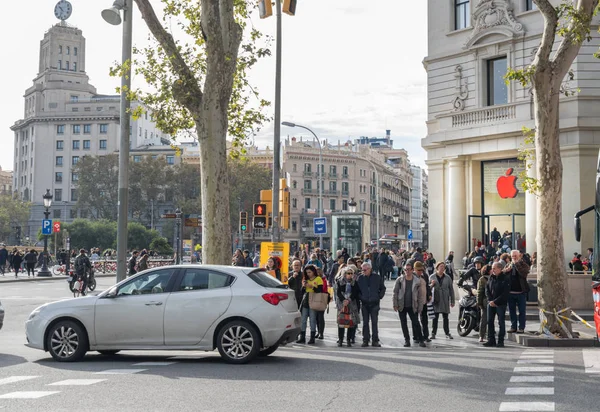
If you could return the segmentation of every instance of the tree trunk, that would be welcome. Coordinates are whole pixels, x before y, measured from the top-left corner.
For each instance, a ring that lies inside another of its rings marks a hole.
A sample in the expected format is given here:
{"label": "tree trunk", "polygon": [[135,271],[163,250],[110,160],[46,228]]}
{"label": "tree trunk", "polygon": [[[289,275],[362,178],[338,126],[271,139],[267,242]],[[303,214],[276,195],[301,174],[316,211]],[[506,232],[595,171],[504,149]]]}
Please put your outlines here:
{"label": "tree trunk", "polygon": [[211,95],[205,92],[203,105],[205,108],[201,114],[201,119],[196,125],[200,144],[201,175],[202,211],[202,258],[204,263],[211,264],[231,264],[232,248],[231,236],[229,196],[229,185],[226,146],[227,119],[226,106],[224,111],[214,103],[210,106]]}
{"label": "tree trunk", "polygon": [[[562,219],[562,166],[559,136],[559,114],[560,78],[557,82],[554,73],[541,73],[536,80],[534,90],[536,135],[535,140],[537,177],[540,187],[537,205],[537,223],[538,281],[538,297],[540,308],[549,311],[560,310],[566,308],[567,298],[567,276],[564,259],[564,249]],[[566,336],[555,317],[547,314],[550,331]]]}

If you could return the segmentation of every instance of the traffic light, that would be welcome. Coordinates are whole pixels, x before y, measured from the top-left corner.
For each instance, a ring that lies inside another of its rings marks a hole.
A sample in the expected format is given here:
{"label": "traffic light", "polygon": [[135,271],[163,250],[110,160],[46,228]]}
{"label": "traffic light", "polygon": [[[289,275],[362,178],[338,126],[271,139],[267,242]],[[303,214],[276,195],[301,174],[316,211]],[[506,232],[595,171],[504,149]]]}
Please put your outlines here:
{"label": "traffic light", "polygon": [[260,18],[263,19],[272,16],[272,5],[271,0],[259,0],[258,2],[259,12]]}
{"label": "traffic light", "polygon": [[281,229],[289,230],[290,226],[290,195],[289,188],[287,185],[287,179],[283,178],[280,181],[280,192],[279,203],[280,225]]}
{"label": "traffic light", "polygon": [[254,216],[253,219],[253,227],[259,229],[267,229],[267,217],[265,216]]}
{"label": "traffic light", "polygon": [[263,203],[257,203],[253,205],[253,215],[256,216],[266,216],[267,214],[267,205]]}
{"label": "traffic light", "polygon": [[291,16],[294,16],[296,8],[297,0],[284,0],[283,8],[283,12]]}
{"label": "traffic light", "polygon": [[239,221],[240,231],[243,232],[247,231],[248,215],[248,213],[244,211],[242,211],[241,213],[240,211],[240,216]]}

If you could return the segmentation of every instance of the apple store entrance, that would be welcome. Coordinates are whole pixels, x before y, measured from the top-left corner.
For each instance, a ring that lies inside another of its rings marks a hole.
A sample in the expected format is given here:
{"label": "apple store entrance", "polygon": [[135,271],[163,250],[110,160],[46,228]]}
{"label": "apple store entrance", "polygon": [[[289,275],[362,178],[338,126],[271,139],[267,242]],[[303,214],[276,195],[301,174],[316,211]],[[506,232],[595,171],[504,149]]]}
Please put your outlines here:
{"label": "apple store entrance", "polygon": [[[500,214],[478,215],[468,215],[468,238],[470,243],[467,250],[472,251],[478,246],[487,246],[491,244],[491,235],[492,229],[498,227],[496,226],[491,227],[490,218],[510,219],[511,223],[511,229],[510,232],[507,228],[503,227],[503,231],[500,231],[500,236],[503,236],[507,231],[510,247],[510,249],[518,249],[517,239],[517,235],[525,235],[518,232],[519,220],[523,220],[524,224],[525,213],[513,213],[511,214]],[[502,241],[500,241],[500,248],[502,245]]]}

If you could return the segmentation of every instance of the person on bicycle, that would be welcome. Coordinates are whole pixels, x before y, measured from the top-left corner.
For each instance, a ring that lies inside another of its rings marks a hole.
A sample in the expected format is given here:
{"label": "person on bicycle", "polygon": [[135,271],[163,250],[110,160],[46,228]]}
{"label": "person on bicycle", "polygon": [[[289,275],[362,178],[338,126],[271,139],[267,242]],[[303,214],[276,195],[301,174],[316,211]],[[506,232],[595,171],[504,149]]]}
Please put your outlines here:
{"label": "person on bicycle", "polygon": [[81,249],[79,254],[76,258],[74,264],[75,272],[78,277],[82,279],[83,285],[82,290],[84,295],[87,287],[87,273],[91,271],[92,267],[89,257],[86,254],[86,249]]}

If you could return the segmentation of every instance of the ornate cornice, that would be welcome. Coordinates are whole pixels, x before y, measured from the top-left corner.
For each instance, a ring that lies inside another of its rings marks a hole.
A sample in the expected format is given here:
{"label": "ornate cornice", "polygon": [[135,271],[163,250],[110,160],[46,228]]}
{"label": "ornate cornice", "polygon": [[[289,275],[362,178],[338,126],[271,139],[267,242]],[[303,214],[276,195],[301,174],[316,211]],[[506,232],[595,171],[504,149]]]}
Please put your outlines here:
{"label": "ornate cornice", "polygon": [[471,47],[484,37],[491,34],[500,34],[512,39],[520,37],[525,34],[525,30],[522,24],[518,22],[514,16],[513,7],[510,1],[506,0],[480,0],[471,16],[474,23],[474,28],[464,47],[466,49]]}

